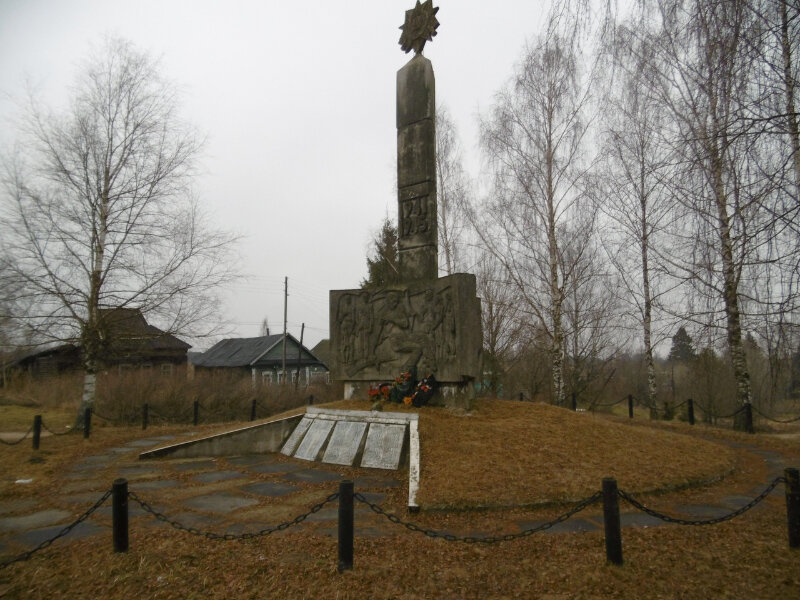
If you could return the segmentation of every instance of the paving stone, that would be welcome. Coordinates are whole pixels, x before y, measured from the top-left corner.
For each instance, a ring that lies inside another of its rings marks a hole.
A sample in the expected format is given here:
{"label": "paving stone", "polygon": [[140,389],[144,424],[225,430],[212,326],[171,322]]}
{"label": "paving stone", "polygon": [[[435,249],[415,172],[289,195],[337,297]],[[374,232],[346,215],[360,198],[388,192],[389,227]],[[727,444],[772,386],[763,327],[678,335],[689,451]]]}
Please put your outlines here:
{"label": "paving stone", "polygon": [[103,455],[98,455],[87,457],[83,459],[79,462],[74,465],[73,468],[85,465],[99,465],[104,466],[117,458],[115,455],[109,454],[105,454]]}
{"label": "paving stone", "polygon": [[[94,479],[86,479],[84,478],[78,481],[72,481],[62,486],[60,491],[66,493],[74,493],[93,490],[109,489],[111,486],[111,482],[104,484]],[[74,479],[70,476],[67,476],[67,479]]]}
{"label": "paving stone", "polygon": [[157,445],[164,440],[158,438],[148,438],[144,439],[140,439],[129,442],[125,445],[132,448],[138,448],[152,446]]}
{"label": "paving stone", "polygon": [[115,447],[108,450],[108,451],[114,454],[122,454],[134,452],[135,450],[131,448],[127,447]]}
{"label": "paving stone", "polygon": [[90,492],[87,492],[68,496],[63,496],[59,499],[67,503],[77,505],[84,505],[87,509],[97,501],[101,496],[96,493]]}
{"label": "paving stone", "polygon": [[264,482],[245,486],[240,489],[248,493],[270,497],[280,497],[291,493],[300,489],[296,486],[279,482]]}
{"label": "paving stone", "polygon": [[229,463],[241,466],[250,466],[268,463],[269,464],[275,463],[276,459],[270,455],[262,455],[247,455],[231,457],[226,459]]}
{"label": "paving stone", "polygon": [[214,469],[218,467],[217,462],[212,460],[202,460],[198,461],[181,463],[175,463],[171,465],[173,469],[180,471],[203,470]]}
{"label": "paving stone", "polygon": [[150,438],[150,439],[158,441],[169,441],[174,439],[177,437],[174,435],[163,435],[161,436],[157,436]]}
{"label": "paving stone", "polygon": [[238,471],[229,471],[214,471],[195,475],[192,479],[205,483],[209,483],[233,479],[246,477],[245,474]]}
{"label": "paving stone", "polygon": [[48,509],[23,516],[0,518],[0,531],[17,531],[42,527],[68,519],[72,514],[66,511],[54,509]]}
{"label": "paving stone", "polygon": [[755,496],[737,495],[725,496],[720,500],[720,504],[731,511],[736,510],[746,505],[753,500]]}
{"label": "paving stone", "polygon": [[34,508],[37,504],[37,501],[32,499],[19,499],[15,500],[5,500],[0,502],[0,515],[21,511],[27,511]]}
{"label": "paving stone", "polygon": [[116,468],[115,473],[120,477],[150,476],[156,476],[162,473],[160,470],[156,470],[149,466],[130,466],[126,467]]}
{"label": "paving stone", "polygon": [[[14,540],[23,545],[23,546],[34,547],[47,540],[51,539],[63,530],[64,526],[69,524],[63,525],[31,530],[14,536]],[[88,521],[84,521],[71,530],[67,535],[59,539],[59,541],[79,539],[104,532],[108,532],[110,528]]]}
{"label": "paving stone", "polygon": [[692,520],[714,518],[726,515],[731,511],[725,508],[719,506],[705,505],[676,505],[673,510],[678,513],[689,516],[688,518]]}
{"label": "paving stone", "polygon": [[248,467],[248,470],[255,472],[264,474],[283,473],[288,473],[296,471],[302,468],[299,464],[277,462],[275,463],[271,463],[259,465],[255,465]]}
{"label": "paving stone", "polygon": [[223,493],[218,493],[194,497],[184,501],[185,505],[195,509],[218,513],[227,513],[236,509],[257,504],[257,500],[236,495]]}
{"label": "paving stone", "polygon": [[[139,503],[131,499],[128,504],[129,518],[147,516],[154,518],[149,512],[144,510]],[[96,514],[106,517],[111,518],[113,510],[109,498],[109,501],[96,510]],[[157,512],[166,514],[171,508],[159,505],[154,505],[148,502],[148,505]],[[142,499],[147,502],[147,497]]]}
{"label": "paving stone", "polygon": [[640,513],[627,513],[621,514],[620,518],[621,526],[624,527],[652,527],[664,525],[667,523],[662,520],[647,514],[639,512]]}
{"label": "paving stone", "polygon": [[173,515],[168,515],[169,518],[174,521],[188,527],[194,527],[199,529],[208,528],[212,528],[216,522],[216,520],[197,513],[187,512],[180,512]]}
{"label": "paving stone", "polygon": [[137,482],[131,486],[134,490],[134,491],[143,490],[157,490],[173,488],[179,486],[179,482],[172,480],[167,480],[163,479],[161,480],[142,482]]}
{"label": "paving stone", "polygon": [[286,474],[283,479],[290,481],[317,483],[321,483],[341,480],[343,476],[337,473],[318,469],[303,469]]}

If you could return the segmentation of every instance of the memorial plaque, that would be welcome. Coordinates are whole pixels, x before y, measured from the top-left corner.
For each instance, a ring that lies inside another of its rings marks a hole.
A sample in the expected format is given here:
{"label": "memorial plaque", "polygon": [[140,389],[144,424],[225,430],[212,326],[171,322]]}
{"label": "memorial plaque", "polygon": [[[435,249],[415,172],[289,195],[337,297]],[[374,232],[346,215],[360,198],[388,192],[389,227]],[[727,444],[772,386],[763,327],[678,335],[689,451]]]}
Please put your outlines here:
{"label": "memorial plaque", "polygon": [[327,440],[335,422],[330,420],[315,419],[310,426],[298,448],[294,455],[297,458],[313,461],[317,459],[323,446]]}
{"label": "memorial plaque", "polygon": [[367,427],[367,422],[349,421],[337,421],[324,455],[323,462],[328,463],[352,466],[359,449]]}
{"label": "memorial plaque", "polygon": [[372,423],[369,429],[362,459],[361,467],[387,469],[395,469],[399,467],[406,430],[406,425],[393,425]]}

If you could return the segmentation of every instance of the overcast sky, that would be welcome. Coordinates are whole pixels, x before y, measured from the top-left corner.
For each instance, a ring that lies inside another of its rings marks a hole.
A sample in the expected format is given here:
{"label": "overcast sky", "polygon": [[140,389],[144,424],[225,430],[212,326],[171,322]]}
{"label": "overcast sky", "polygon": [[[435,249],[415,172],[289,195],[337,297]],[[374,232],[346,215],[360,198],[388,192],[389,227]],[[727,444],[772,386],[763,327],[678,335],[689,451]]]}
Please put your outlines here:
{"label": "overcast sky", "polygon": [[[260,322],[267,316],[273,333],[283,330],[283,277],[289,277],[288,323],[290,332],[299,338],[301,322],[306,324],[306,341],[310,347],[328,335],[328,290],[357,287],[366,274],[365,258],[371,237],[386,214],[396,218],[395,175],[396,153],[395,104],[395,74],[411,56],[399,50],[399,28],[414,0],[199,1],[152,0],[0,0],[0,151],[8,150],[27,80],[48,105],[57,107],[67,97],[76,67],[103,35],[121,36],[162,59],[162,72],[179,85],[183,93],[181,114],[207,136],[197,188],[203,205],[217,226],[244,236],[239,248],[244,278],[226,293],[224,313],[232,324],[232,336],[259,336]],[[437,101],[446,105],[454,117],[466,155],[465,167],[474,175],[481,164],[477,148],[477,115],[491,107],[493,96],[508,79],[526,43],[539,31],[546,9],[543,1],[438,0],[439,33],[423,52],[434,63]]]}

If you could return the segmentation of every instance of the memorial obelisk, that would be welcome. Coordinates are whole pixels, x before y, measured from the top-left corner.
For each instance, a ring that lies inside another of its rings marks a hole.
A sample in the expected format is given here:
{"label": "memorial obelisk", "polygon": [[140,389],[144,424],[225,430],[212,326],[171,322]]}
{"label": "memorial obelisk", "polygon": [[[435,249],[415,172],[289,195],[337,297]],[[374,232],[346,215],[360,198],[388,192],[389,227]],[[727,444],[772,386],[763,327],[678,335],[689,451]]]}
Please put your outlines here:
{"label": "memorial obelisk", "polygon": [[406,12],[400,44],[405,53],[414,50],[414,57],[397,72],[397,150],[399,266],[401,283],[378,289],[336,290],[330,292],[330,328],[331,336],[329,365],[332,379],[345,382],[345,397],[365,396],[370,385],[393,381],[401,372],[416,366],[419,377],[435,376],[446,398],[471,397],[474,391],[473,384],[480,376],[482,342],[480,308],[474,275],[461,273],[439,278],[438,269],[435,119],[435,81],[431,62],[421,54],[426,42],[436,35],[438,9],[429,0]]}

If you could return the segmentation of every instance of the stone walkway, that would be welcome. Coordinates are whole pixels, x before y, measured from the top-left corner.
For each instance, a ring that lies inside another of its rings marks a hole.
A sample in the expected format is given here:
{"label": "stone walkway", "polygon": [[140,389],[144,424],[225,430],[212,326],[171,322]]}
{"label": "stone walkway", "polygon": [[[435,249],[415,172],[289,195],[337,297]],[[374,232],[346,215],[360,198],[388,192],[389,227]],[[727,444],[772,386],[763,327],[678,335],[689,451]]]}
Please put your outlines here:
{"label": "stone walkway", "polygon": [[[287,458],[279,454],[213,458],[138,461],[139,451],[173,440],[173,435],[138,439],[77,462],[61,479],[60,495],[41,503],[32,499],[0,500],[0,562],[24,552],[53,537],[95,503],[119,476],[126,478],[131,491],[158,511],[187,527],[223,534],[253,532],[291,520],[336,491],[342,476],[333,466]],[[768,478],[751,489],[747,495],[724,496],[714,505],[678,505],[670,507],[670,513],[691,519],[716,517],[729,513],[758,495],[770,481],[783,474],[783,460],[779,454],[732,443],[734,447],[744,448],[762,457],[767,464]],[[394,490],[402,487],[405,473],[360,468],[363,475],[355,478],[355,489],[373,503],[381,505]],[[398,526],[375,514],[365,504],[356,502],[356,537],[381,536],[397,533]],[[111,536],[111,505],[109,501],[57,543],[97,534]],[[337,536],[337,506],[335,501],[307,518],[321,535]],[[547,533],[583,532],[603,529],[602,516],[576,517],[548,529]],[[662,521],[633,509],[621,501],[623,527],[647,527],[663,525]],[[136,501],[130,500],[131,528],[169,526],[145,513]],[[521,531],[540,525],[543,521],[520,520],[515,523]],[[415,520],[404,512],[396,511],[402,519]],[[783,494],[783,486],[778,486],[772,494]]]}

